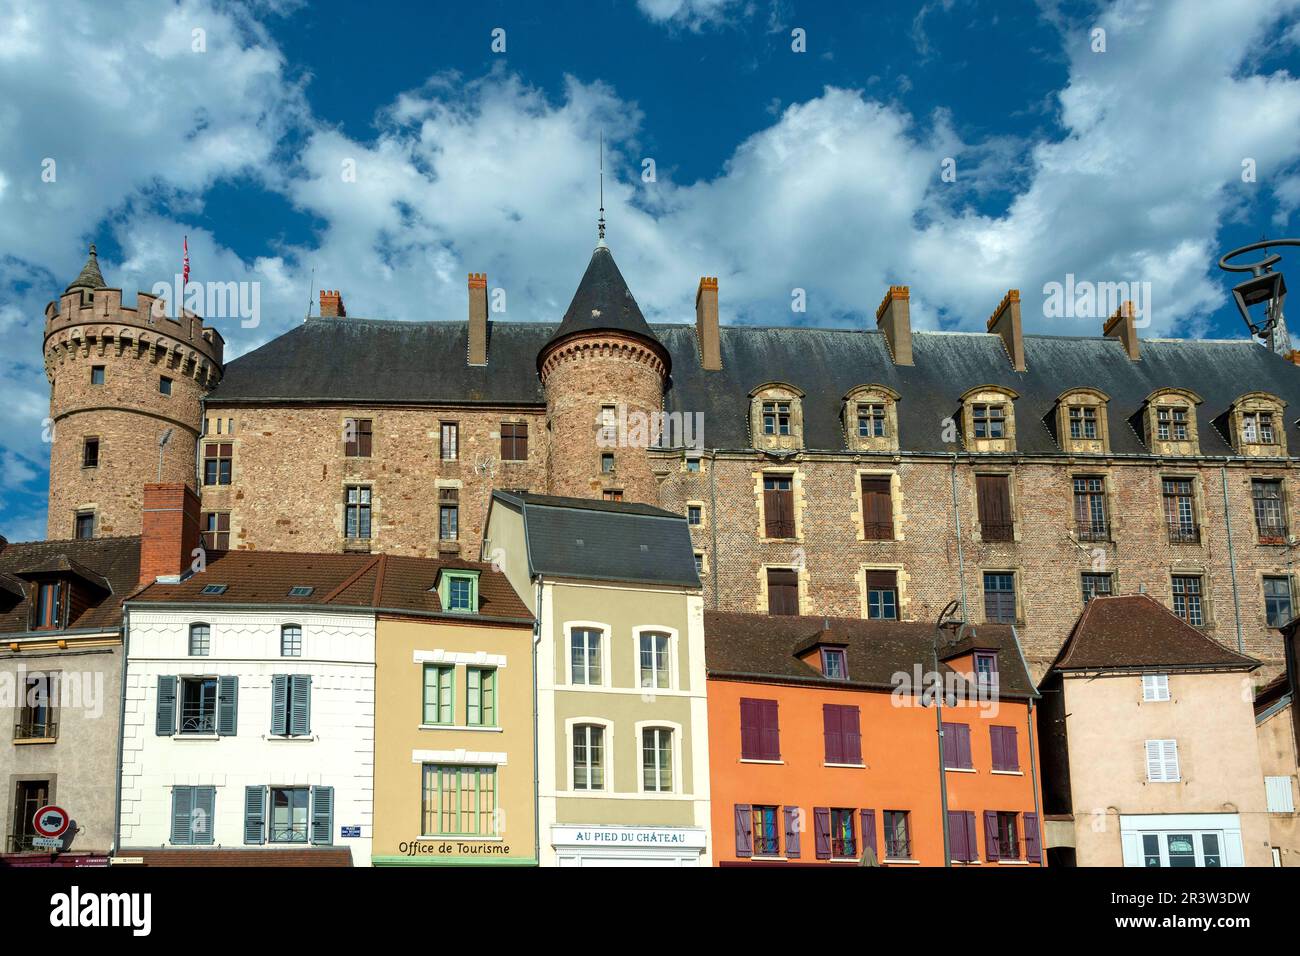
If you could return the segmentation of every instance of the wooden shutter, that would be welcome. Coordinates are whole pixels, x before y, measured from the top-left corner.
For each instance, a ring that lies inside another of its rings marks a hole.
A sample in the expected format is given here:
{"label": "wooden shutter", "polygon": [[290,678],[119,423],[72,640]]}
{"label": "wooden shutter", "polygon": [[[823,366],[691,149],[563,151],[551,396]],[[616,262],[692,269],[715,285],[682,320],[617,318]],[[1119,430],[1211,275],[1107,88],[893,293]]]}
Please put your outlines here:
{"label": "wooden shutter", "polygon": [[864,855],[868,847],[874,856],[879,860],[878,845],[875,822],[875,811],[871,809],[861,809],[860,813],[861,835],[861,848]]}
{"label": "wooden shutter", "polygon": [[841,706],[840,711],[840,726],[843,744],[843,755],[845,763],[854,764],[862,764],[860,722],[860,714],[857,706]]}
{"label": "wooden shutter", "polygon": [[736,857],[747,858],[752,856],[752,806],[737,804],[734,808]]}
{"label": "wooden shutter", "polygon": [[784,537],[783,533],[781,492],[773,489],[764,489],[764,505],[765,535],[770,538],[777,538]]}
{"label": "wooden shutter", "polygon": [[966,861],[974,861],[978,859],[978,846],[976,820],[975,811],[964,811],[962,814],[967,852]]}
{"label": "wooden shutter", "polygon": [[282,736],[289,734],[289,675],[278,674],[273,676],[272,685],[272,708],[271,735]]}
{"label": "wooden shutter", "polygon": [[767,573],[769,614],[774,615],[795,615],[799,613],[798,580],[797,571],[784,569],[769,569]]}
{"label": "wooden shutter", "polygon": [[1041,863],[1041,843],[1040,839],[1038,814],[1026,812],[1023,816],[1026,861],[1036,863]]}
{"label": "wooden shutter", "polygon": [[942,742],[943,762],[944,768],[954,768],[958,766],[957,759],[958,749],[956,725],[945,721],[942,725],[943,735]]}
{"label": "wooden shutter", "polygon": [[172,810],[170,842],[175,845],[188,845],[192,844],[191,825],[193,817],[194,799],[194,788],[186,786],[174,786],[172,790]]}
{"label": "wooden shutter", "polygon": [[866,575],[866,581],[868,589],[897,589],[897,572],[892,570],[867,570]]}
{"label": "wooden shutter", "polygon": [[306,674],[290,675],[289,684],[289,734],[294,735],[310,735],[310,720],[311,676]]}
{"label": "wooden shutter", "polygon": [[176,728],[176,712],[177,676],[159,674],[157,688],[156,735],[174,735]]}
{"label": "wooden shutter", "polygon": [[956,861],[967,861],[971,858],[965,812],[961,811],[949,811],[948,815],[950,854],[950,859]]}
{"label": "wooden shutter", "polygon": [[785,806],[784,814],[785,856],[789,859],[797,859],[801,857],[800,808]]}
{"label": "wooden shutter", "polygon": [[889,477],[862,477],[861,486],[863,507],[864,537],[869,540],[890,540],[894,539],[891,481]]}
{"label": "wooden shutter", "polygon": [[265,826],[266,786],[245,786],[245,808],[244,843],[260,845],[265,842]]}
{"label": "wooden shutter", "polygon": [[1017,728],[1013,726],[994,726],[990,728],[993,745],[993,770],[1014,771],[1019,770],[1018,742]]}
{"label": "wooden shutter", "polygon": [[311,790],[311,843],[318,845],[330,845],[332,841],[333,819],[333,787],[313,786]]}
{"label": "wooden shutter", "polygon": [[741,753],[741,759],[761,759],[761,734],[759,710],[759,701],[742,697],[740,701]]}
{"label": "wooden shutter", "polygon": [[238,676],[220,676],[218,680],[217,711],[217,734],[223,736],[236,735],[237,728]]}
{"label": "wooden shutter", "polygon": [[1012,540],[1010,497],[1008,476],[1003,475],[976,475],[977,499],[981,529],[981,535],[984,540]]}
{"label": "wooden shutter", "polygon": [[824,758],[826,763],[845,763],[843,736],[841,728],[841,718],[840,709],[837,705],[829,704],[823,704]]}
{"label": "wooden shutter", "polygon": [[372,453],[372,434],[373,424],[371,419],[362,419],[357,422],[357,452],[360,457],[371,457]]}
{"label": "wooden shutter", "polygon": [[965,769],[973,769],[973,763],[971,747],[970,728],[968,724],[957,724],[958,734],[957,733],[958,746],[957,751],[958,767]]}
{"label": "wooden shutter", "polygon": [[984,821],[986,852],[986,860],[995,861],[999,859],[998,819],[996,811],[985,810],[984,815]]}
{"label": "wooden shutter", "polygon": [[830,813],[830,809],[826,807],[814,807],[815,853],[817,859],[827,860],[831,858]]}
{"label": "wooden shutter", "polygon": [[771,700],[758,701],[759,707],[760,746],[759,751],[762,759],[773,760],[779,760],[781,756],[779,734],[779,706],[777,701]]}

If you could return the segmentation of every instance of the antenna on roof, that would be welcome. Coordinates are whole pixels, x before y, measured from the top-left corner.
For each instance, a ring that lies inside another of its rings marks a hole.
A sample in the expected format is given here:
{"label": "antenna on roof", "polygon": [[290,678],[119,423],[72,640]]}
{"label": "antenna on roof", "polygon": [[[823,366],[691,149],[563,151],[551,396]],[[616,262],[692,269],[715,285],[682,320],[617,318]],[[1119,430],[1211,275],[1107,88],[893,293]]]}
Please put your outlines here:
{"label": "antenna on roof", "polygon": [[311,318],[311,314],[314,295],[314,267],[312,267],[309,282],[309,291],[307,307],[305,319]]}
{"label": "antenna on roof", "polygon": [[605,223],[603,201],[603,127],[600,134],[599,172],[600,192],[600,203],[598,223],[598,245],[604,245],[605,231]]}
{"label": "antenna on roof", "polygon": [[158,441],[159,452],[158,475],[158,482],[162,483],[163,463],[163,459],[164,451],[171,439],[174,429],[169,427],[163,432]]}

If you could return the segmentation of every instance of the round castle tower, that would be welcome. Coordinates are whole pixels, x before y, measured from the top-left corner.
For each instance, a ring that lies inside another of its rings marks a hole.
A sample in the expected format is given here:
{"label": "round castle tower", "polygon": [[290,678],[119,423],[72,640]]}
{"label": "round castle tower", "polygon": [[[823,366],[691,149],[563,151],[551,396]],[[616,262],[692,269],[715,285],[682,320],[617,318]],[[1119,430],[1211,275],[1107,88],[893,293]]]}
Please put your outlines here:
{"label": "round castle tower", "polygon": [[550,494],[594,498],[619,491],[623,500],[657,504],[657,487],[647,452],[662,411],[665,385],[670,369],[670,354],[650,329],[603,239],[598,244],[562,322],[538,355],[538,367],[546,398],[550,433],[548,489]]}
{"label": "round castle tower", "polygon": [[[189,311],[177,319],[164,314],[164,301],[139,291],[135,310],[122,307],[120,290],[106,287],[92,244],[86,265],[57,301],[47,305],[45,314],[44,365],[51,387],[49,430],[51,450],[47,538],[140,534],[143,484],[156,481],[196,483],[196,444],[201,430],[201,401],[221,377],[224,339]],[[170,438],[160,450],[160,440],[170,428]]]}

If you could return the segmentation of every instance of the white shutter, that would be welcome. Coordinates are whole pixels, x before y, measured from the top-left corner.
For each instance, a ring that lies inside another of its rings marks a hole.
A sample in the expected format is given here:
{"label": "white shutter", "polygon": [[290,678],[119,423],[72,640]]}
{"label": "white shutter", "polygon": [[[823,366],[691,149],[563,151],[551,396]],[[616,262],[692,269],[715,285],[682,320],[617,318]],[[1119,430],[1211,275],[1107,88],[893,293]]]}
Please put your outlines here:
{"label": "white shutter", "polygon": [[1292,787],[1292,776],[1267,776],[1265,780],[1267,797],[1267,810],[1271,813],[1295,813],[1295,806]]}
{"label": "white shutter", "polygon": [[1180,772],[1176,740],[1172,739],[1163,740],[1164,781],[1169,782],[1180,781]]}
{"label": "white shutter", "polygon": [[1169,700],[1168,675],[1160,674],[1143,674],[1143,700],[1147,702],[1161,702]]}
{"label": "white shutter", "polygon": [[1176,739],[1157,739],[1145,741],[1148,782],[1178,782],[1180,778]]}
{"label": "white shutter", "polygon": [[1151,782],[1159,782],[1163,780],[1163,767],[1161,759],[1161,740],[1147,740],[1145,744],[1147,769],[1147,779]]}

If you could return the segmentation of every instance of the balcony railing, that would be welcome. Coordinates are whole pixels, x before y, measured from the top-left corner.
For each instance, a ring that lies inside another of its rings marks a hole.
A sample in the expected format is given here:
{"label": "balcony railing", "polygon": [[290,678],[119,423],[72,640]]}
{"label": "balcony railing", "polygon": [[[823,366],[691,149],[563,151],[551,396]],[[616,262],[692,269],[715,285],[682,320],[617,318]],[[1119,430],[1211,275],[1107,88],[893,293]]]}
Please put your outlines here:
{"label": "balcony railing", "polygon": [[1259,542],[1263,544],[1287,544],[1287,529],[1285,524],[1277,523],[1257,523]]}
{"label": "balcony railing", "polygon": [[194,706],[196,707],[182,707],[180,726],[180,734],[216,734],[216,715],[213,707]]}
{"label": "balcony railing", "polygon": [[1110,540],[1110,531],[1107,521],[1090,521],[1076,522],[1076,533],[1079,541],[1104,542]]}
{"label": "balcony railing", "polygon": [[1181,524],[1170,524],[1168,528],[1169,542],[1176,544],[1195,544],[1200,543],[1200,530],[1198,526]]}
{"label": "balcony railing", "polygon": [[23,853],[35,851],[39,849],[45,852],[50,852],[45,848],[38,848],[33,845],[32,841],[37,834],[25,833],[10,834],[6,841],[6,852],[11,853]]}
{"label": "balcony railing", "polygon": [[901,860],[907,860],[911,858],[910,842],[905,838],[900,838],[886,837],[886,855],[887,859]]}
{"label": "balcony railing", "polygon": [[15,726],[13,740],[51,739],[57,738],[58,723],[48,718],[41,720],[28,717],[17,722]]}
{"label": "balcony railing", "polygon": [[855,839],[832,838],[832,857],[838,859],[843,859],[854,858],[857,856]]}

